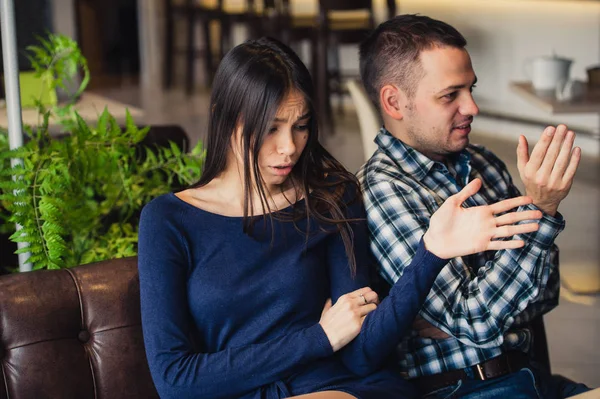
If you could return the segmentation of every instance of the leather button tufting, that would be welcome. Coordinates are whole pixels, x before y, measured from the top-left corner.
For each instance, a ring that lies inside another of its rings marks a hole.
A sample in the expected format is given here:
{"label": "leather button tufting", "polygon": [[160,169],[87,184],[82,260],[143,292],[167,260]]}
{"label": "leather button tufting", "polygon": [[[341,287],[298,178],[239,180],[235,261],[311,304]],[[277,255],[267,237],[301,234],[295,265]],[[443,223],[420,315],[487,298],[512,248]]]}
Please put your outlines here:
{"label": "leather button tufting", "polygon": [[83,330],[79,332],[78,337],[78,338],[80,342],[84,343],[88,342],[91,336],[88,330]]}

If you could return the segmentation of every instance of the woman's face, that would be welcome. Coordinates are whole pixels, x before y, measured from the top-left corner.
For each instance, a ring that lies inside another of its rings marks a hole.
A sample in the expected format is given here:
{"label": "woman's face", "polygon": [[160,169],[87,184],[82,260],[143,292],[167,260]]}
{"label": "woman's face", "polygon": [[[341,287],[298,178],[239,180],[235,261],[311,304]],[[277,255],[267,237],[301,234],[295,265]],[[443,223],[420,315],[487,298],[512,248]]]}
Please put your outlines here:
{"label": "woman's face", "polygon": [[265,191],[274,192],[286,181],[305,148],[309,135],[309,110],[304,97],[300,92],[293,90],[285,97],[278,110],[269,130],[266,134],[262,145],[258,153],[258,166],[265,185]]}

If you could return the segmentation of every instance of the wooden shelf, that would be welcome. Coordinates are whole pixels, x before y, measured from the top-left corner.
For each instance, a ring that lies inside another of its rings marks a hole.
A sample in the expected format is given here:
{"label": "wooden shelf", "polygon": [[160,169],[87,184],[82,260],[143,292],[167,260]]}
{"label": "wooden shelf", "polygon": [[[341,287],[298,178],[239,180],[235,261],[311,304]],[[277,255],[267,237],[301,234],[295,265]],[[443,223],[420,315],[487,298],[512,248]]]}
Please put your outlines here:
{"label": "wooden shelf", "polygon": [[553,114],[576,113],[600,113],[600,89],[596,90],[589,90],[586,85],[586,92],[579,98],[568,101],[559,101],[553,94],[545,95],[536,92],[533,88],[530,82],[511,82],[510,87],[513,91],[536,105]]}

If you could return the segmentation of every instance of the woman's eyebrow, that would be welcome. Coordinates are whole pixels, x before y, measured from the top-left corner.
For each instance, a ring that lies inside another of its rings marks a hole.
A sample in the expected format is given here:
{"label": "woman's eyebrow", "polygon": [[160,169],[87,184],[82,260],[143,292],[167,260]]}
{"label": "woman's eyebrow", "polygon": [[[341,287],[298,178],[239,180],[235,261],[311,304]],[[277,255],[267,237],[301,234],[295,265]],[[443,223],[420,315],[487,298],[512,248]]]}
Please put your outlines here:
{"label": "woman's eyebrow", "polygon": [[[298,117],[296,121],[302,120],[307,118],[310,117],[310,112],[307,112],[307,113],[299,117]],[[274,122],[286,122],[287,120],[288,119],[276,118],[275,117]]]}
{"label": "woman's eyebrow", "polygon": [[310,117],[310,112],[308,112],[304,114],[297,118],[297,120],[301,120],[306,119]]}

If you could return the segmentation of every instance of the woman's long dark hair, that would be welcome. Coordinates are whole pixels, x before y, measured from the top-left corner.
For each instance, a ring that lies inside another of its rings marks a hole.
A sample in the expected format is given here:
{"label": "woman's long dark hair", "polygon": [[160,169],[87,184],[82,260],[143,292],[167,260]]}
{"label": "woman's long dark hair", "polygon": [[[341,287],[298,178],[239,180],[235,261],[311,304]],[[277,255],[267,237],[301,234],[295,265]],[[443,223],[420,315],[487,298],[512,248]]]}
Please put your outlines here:
{"label": "woman's long dark hair", "polygon": [[[322,225],[334,226],[341,234],[352,272],[356,269],[353,247],[353,236],[349,223],[354,221],[346,216],[346,208],[351,202],[360,201],[360,191],[357,179],[323,148],[318,139],[318,127],[313,98],[313,84],[308,70],[296,54],[289,48],[275,39],[263,38],[249,41],[237,46],[225,55],[216,73],[212,89],[205,166],[201,180],[191,187],[200,187],[206,185],[225,170],[234,132],[242,125],[242,147],[244,163],[244,229],[249,232],[253,217],[252,181],[256,182],[264,216],[273,219],[258,166],[258,153],[275,117],[279,107],[290,92],[297,91],[303,94],[310,113],[308,140],[304,150],[289,177],[296,190],[296,198],[305,197],[305,207],[293,207],[292,221],[313,217]],[[282,217],[278,211],[274,217]]]}

